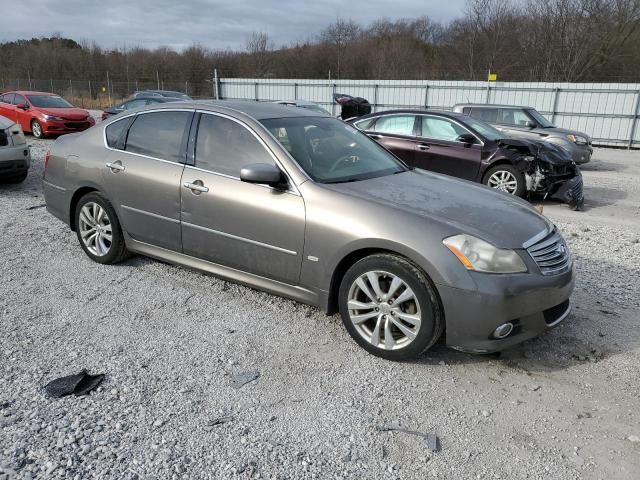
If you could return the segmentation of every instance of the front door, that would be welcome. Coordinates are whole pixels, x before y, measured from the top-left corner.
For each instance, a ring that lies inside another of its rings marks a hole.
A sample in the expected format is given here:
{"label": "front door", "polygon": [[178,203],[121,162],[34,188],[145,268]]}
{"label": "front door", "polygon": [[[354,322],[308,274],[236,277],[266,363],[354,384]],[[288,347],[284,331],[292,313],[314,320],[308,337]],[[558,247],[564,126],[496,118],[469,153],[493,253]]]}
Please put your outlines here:
{"label": "front door", "polygon": [[475,181],[479,171],[481,159],[482,145],[478,140],[473,144],[461,142],[456,139],[461,135],[471,133],[456,122],[448,118],[431,115],[421,115],[419,127],[419,141],[416,147],[416,167],[465,179]]}
{"label": "front door", "polygon": [[[114,143],[103,168],[103,178],[107,196],[116,209],[124,230],[135,240],[175,251],[181,252],[180,203],[180,182],[183,174],[188,130],[193,115],[193,111],[163,111],[138,114],[126,133],[118,137],[116,129],[130,123],[130,118],[123,119],[107,127],[107,142],[112,137],[120,138],[123,143]],[[114,129],[114,134],[108,129]]]}
{"label": "front door", "polygon": [[290,284],[298,283],[303,250],[305,222],[305,211],[303,199],[292,186],[287,190],[278,190],[265,185],[245,183],[240,180],[240,171],[243,166],[254,163],[276,163],[272,154],[255,133],[242,123],[225,116],[203,112],[200,117],[195,148],[195,167],[186,166],[182,179],[181,193],[182,203],[182,236],[184,253],[222,265]]}

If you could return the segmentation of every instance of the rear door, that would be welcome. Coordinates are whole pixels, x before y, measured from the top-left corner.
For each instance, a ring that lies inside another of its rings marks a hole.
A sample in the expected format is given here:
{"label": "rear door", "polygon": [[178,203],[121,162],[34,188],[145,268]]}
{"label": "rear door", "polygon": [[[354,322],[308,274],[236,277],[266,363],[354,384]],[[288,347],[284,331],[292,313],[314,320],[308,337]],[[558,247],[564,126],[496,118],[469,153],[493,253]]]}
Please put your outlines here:
{"label": "rear door", "polygon": [[[13,101],[14,111],[15,117],[14,121],[20,125],[24,131],[30,131],[31,127],[30,123],[33,116],[31,111],[32,107],[24,96],[17,94],[15,94]],[[18,108],[17,105],[24,105],[28,107],[28,109]]]}
{"label": "rear door", "polygon": [[[475,181],[480,167],[482,148],[482,144],[479,139],[459,123],[451,119],[434,115],[420,115],[419,132],[416,167],[461,178]],[[471,144],[458,141],[458,137],[464,134],[470,134],[476,137],[476,143]]]}
{"label": "rear door", "polygon": [[186,110],[143,112],[134,117],[126,117],[106,127],[106,140],[110,152],[103,171],[104,186],[107,196],[116,209],[124,230],[135,240],[179,252],[182,248],[180,221],[180,186],[186,155],[187,138],[194,111]]}
{"label": "rear door", "polygon": [[289,190],[277,190],[269,186],[243,182],[239,179],[241,167],[254,163],[277,163],[273,154],[266,146],[257,133],[236,119],[222,115],[203,112],[200,116],[194,148],[195,166],[185,166],[181,189],[182,207],[182,234],[184,253],[222,265],[290,284],[298,283],[304,243],[305,215],[304,201],[291,184]]}
{"label": "rear door", "polygon": [[416,159],[416,151],[418,143],[415,136],[416,132],[416,115],[412,114],[390,114],[377,117],[372,121],[355,122],[355,125],[366,132],[368,136],[375,140],[389,150],[408,164],[414,166]]}

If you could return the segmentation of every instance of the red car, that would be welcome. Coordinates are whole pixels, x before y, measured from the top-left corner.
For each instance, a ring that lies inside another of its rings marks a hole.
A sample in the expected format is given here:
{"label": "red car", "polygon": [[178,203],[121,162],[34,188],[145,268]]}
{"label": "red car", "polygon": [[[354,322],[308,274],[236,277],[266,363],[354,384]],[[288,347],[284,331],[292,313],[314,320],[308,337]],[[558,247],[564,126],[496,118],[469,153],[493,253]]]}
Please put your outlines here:
{"label": "red car", "polygon": [[24,132],[31,132],[35,138],[42,138],[48,135],[56,135],[82,131],[94,125],[95,121],[87,110],[76,108],[60,96],[50,93],[27,91],[7,92],[0,97],[0,115],[20,124]]}

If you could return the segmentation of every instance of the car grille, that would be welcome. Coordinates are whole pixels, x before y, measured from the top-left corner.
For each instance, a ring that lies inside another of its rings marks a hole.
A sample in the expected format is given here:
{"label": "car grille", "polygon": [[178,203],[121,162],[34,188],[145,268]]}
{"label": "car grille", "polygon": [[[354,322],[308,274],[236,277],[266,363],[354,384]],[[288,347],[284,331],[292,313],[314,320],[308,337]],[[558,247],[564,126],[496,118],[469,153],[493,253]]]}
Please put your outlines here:
{"label": "car grille", "polygon": [[532,245],[527,248],[528,252],[540,269],[543,275],[553,275],[562,273],[568,271],[571,266],[571,257],[568,249],[563,239],[555,228],[551,233],[541,240]]}
{"label": "car grille", "polygon": [[91,125],[87,122],[65,122],[65,127],[70,128],[78,129],[83,128],[87,128]]}
{"label": "car grille", "polygon": [[570,305],[570,301],[567,300],[562,303],[554,307],[548,309],[543,311],[544,318],[547,325],[551,325],[556,323],[567,311]]}

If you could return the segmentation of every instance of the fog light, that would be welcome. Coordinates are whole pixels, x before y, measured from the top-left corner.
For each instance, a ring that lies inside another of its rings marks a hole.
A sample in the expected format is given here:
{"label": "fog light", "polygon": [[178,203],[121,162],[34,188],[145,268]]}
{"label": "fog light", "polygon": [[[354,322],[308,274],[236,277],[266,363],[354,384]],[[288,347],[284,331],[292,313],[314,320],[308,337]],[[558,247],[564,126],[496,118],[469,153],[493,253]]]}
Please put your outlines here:
{"label": "fog light", "polygon": [[493,335],[494,338],[501,339],[505,338],[510,335],[513,330],[514,326],[510,321],[499,326],[494,330]]}

